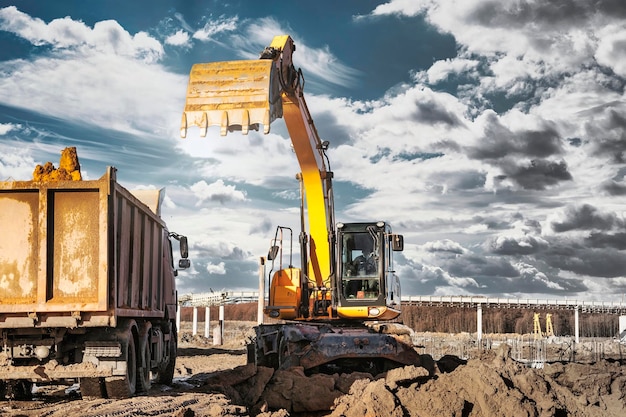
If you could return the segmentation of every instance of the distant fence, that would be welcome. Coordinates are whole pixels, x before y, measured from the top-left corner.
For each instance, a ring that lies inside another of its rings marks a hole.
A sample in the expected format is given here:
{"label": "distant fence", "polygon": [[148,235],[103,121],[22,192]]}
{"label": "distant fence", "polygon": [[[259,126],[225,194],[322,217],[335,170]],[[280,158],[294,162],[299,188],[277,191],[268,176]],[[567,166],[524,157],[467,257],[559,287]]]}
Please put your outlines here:
{"label": "distant fence", "polygon": [[[626,315],[626,303],[620,302],[558,299],[504,298],[473,296],[415,296],[411,295],[401,297],[402,305],[460,307],[474,307],[481,306],[487,308],[491,307],[498,308],[545,309],[578,310],[583,313],[600,313]],[[257,302],[258,298],[258,292],[250,291],[222,291],[218,292],[187,294],[179,296],[179,305],[184,306],[208,306],[226,304]]]}
{"label": "distant fence", "polygon": [[492,335],[477,341],[469,335],[444,335],[432,333],[415,333],[413,337],[413,343],[419,353],[431,355],[436,361],[447,355],[452,355],[462,359],[470,359],[481,358],[485,351],[493,350],[497,351],[507,344],[509,351],[509,356],[513,359],[530,367],[542,368],[545,363],[564,362],[597,362],[603,359],[624,361],[626,354],[626,346],[617,339],[607,338],[582,338],[579,343],[575,343],[572,337],[553,337],[536,339],[533,335]]}
{"label": "distant fence", "polygon": [[571,310],[578,309],[584,313],[595,313],[626,314],[626,303],[619,302],[558,299],[503,298],[472,296],[407,296],[402,298],[402,304],[410,305],[427,306],[468,307],[475,307],[479,305],[483,307],[533,309],[560,309]]}

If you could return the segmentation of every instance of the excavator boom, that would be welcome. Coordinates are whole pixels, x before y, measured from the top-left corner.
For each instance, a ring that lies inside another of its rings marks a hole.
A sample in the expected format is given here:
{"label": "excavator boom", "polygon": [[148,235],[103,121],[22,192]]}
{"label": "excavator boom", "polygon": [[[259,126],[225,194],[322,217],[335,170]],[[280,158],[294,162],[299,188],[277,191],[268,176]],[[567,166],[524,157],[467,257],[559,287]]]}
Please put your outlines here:
{"label": "excavator boom", "polygon": [[296,49],[292,39],[288,35],[276,36],[270,46],[263,51],[260,59],[195,64],[190,73],[185,106],[181,123],[181,136],[185,137],[190,126],[199,126],[201,136],[205,136],[209,126],[220,126],[220,135],[225,136],[228,132],[239,131],[246,135],[250,130],[259,130],[261,124],[265,134],[269,133],[271,124],[275,119],[284,117],[301,170],[300,178],[306,192],[309,233],[310,239],[307,243],[310,249],[308,256],[309,269],[306,276],[318,286],[330,288],[331,262],[331,244],[329,240],[334,222],[334,213],[331,182],[332,173],[327,170],[323,153],[328,145],[320,140],[302,93],[302,74],[294,69],[292,62],[292,53]]}

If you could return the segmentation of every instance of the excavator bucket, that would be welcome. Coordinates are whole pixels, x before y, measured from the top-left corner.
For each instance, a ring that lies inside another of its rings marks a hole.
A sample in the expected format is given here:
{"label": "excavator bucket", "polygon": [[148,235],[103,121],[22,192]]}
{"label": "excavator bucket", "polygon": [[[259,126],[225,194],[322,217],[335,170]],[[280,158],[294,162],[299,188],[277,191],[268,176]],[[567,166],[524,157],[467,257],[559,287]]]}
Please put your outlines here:
{"label": "excavator bucket", "polygon": [[258,130],[261,123],[265,134],[269,133],[271,121],[282,116],[282,105],[279,81],[274,63],[271,59],[262,59],[194,64],[191,69],[184,110],[181,123],[181,137],[186,137],[188,126],[199,126],[201,136],[206,136],[208,126],[220,126],[220,132],[223,137],[230,131],[240,130],[246,135],[250,129]]}

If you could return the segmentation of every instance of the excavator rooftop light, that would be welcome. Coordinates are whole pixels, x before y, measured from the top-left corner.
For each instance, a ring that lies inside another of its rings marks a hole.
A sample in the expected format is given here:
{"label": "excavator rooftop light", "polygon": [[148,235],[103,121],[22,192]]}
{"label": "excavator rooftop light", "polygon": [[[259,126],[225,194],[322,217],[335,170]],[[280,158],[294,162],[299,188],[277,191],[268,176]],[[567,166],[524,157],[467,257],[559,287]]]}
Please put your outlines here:
{"label": "excavator rooftop light", "polygon": [[336,226],[337,228],[338,229],[342,229],[344,226],[344,224],[340,222],[339,223],[338,222]]}
{"label": "excavator rooftop light", "polygon": [[376,223],[376,226],[380,228],[383,228],[385,224],[383,221],[380,221]]}

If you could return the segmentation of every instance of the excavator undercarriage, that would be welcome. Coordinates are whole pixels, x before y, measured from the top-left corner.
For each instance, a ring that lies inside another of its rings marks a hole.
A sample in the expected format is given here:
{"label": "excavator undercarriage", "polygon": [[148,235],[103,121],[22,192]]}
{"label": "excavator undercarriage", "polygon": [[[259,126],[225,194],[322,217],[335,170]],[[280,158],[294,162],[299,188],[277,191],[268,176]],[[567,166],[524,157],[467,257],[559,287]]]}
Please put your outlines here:
{"label": "excavator undercarriage", "polygon": [[420,357],[412,346],[410,338],[398,325],[392,325],[388,328],[381,326],[356,325],[352,322],[315,323],[287,322],[276,324],[266,324],[255,327],[256,337],[248,346],[248,362],[278,369],[286,369],[292,367],[302,367],[307,374],[318,373],[333,374],[360,371],[375,375],[400,366],[411,365],[420,365]]}

